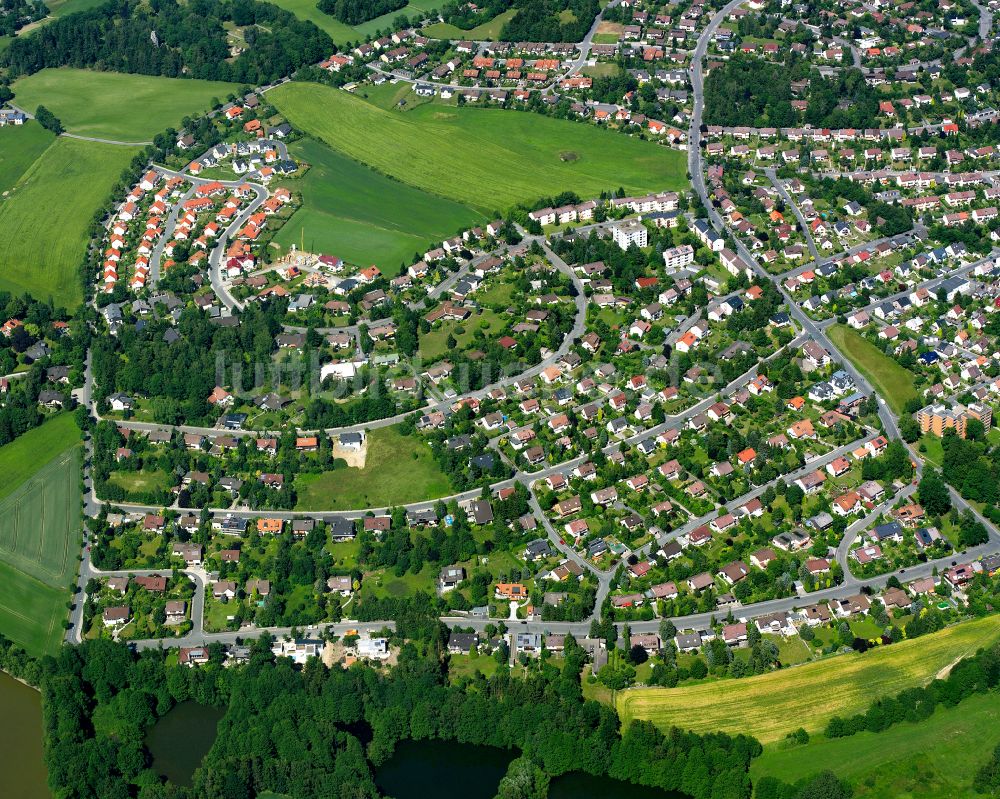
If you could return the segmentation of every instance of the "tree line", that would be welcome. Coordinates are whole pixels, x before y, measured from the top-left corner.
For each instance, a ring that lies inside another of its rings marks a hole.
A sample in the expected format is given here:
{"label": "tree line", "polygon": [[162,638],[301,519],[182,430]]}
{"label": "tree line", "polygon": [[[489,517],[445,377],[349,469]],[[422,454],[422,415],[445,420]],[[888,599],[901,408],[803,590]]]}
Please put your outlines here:
{"label": "tree line", "polygon": [[404,8],[409,0],[319,0],[316,7],[321,11],[348,25],[358,25],[388,13]]}
{"label": "tree line", "polygon": [[929,718],[938,706],[954,707],[963,700],[976,693],[983,693],[995,689],[1000,682],[1000,644],[994,644],[955,664],[946,678],[933,680],[929,685],[906,689],[898,694],[874,701],[866,711],[847,718],[835,716],[827,723],[825,734],[828,738],[845,737],[864,731],[877,733],[903,721],[918,722]]}
{"label": "tree line", "polygon": [[[311,22],[302,21],[274,5],[253,0],[197,0],[184,4],[171,0],[155,0],[147,6],[133,0],[112,0],[96,8],[64,17],[41,28],[31,36],[16,38],[3,54],[0,63],[15,78],[50,67],[66,66],[172,77],[185,77],[261,85],[279,80],[303,66],[317,62],[335,50],[331,38]],[[227,40],[226,23],[242,28],[247,48],[231,62]]]}

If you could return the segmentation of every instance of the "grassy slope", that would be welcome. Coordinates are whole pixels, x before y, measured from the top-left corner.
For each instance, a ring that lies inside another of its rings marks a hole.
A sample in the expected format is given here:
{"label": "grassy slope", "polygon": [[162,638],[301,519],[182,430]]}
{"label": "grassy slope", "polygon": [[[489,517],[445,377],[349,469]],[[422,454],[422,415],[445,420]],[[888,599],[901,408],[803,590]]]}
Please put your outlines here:
{"label": "grassy slope", "polygon": [[765,747],[764,754],[753,762],[750,772],[754,781],[767,774],[792,782],[828,768],[854,785],[856,797],[869,797],[873,799],[906,799],[911,796],[926,799],[970,799],[977,795],[970,788],[970,776],[986,761],[997,742],[997,735],[982,735],[983,731],[1000,729],[1000,693],[976,694],[954,708],[939,708],[931,718],[916,724],[906,723],[899,724],[880,734],[866,732],[840,739],[814,738],[808,745],[787,749],[774,745]]}
{"label": "grassy slope", "polygon": [[342,45],[348,42],[362,41],[368,34],[373,34],[380,29],[393,28],[392,21],[401,14],[411,17],[420,16],[420,12],[437,7],[436,0],[412,0],[404,8],[379,17],[357,26],[350,26],[339,21],[334,17],[324,13],[318,9],[316,0],[267,0],[274,4],[291,12],[301,19],[311,21],[330,36],[336,44]]}
{"label": "grassy slope", "polygon": [[340,510],[403,504],[447,495],[450,491],[449,481],[434,461],[429,448],[419,438],[404,436],[394,427],[376,429],[369,433],[365,469],[346,468],[317,475],[302,475],[296,481],[298,500],[297,510],[329,509]]}
{"label": "grassy slope", "polygon": [[307,139],[293,145],[292,152],[295,157],[312,165],[304,179],[286,184],[294,191],[302,191],[304,205],[279,232],[275,240],[284,247],[304,242],[307,251],[332,253],[350,262],[361,264],[373,263],[392,272],[404,261],[409,262],[414,252],[424,252],[431,243],[452,235],[483,217],[461,204],[432,195],[379,174],[314,140]]}
{"label": "grassy slope", "polygon": [[24,173],[42,154],[51,144],[55,136],[30,119],[25,125],[18,127],[7,127],[0,129],[0,198],[13,187]]}
{"label": "grassy slope", "polygon": [[503,27],[517,12],[516,8],[504,12],[488,22],[468,30],[463,30],[453,25],[439,22],[426,27],[423,32],[427,37],[439,39],[467,39],[477,41],[498,40]]}
{"label": "grassy slope", "polygon": [[861,654],[846,654],[751,678],[719,681],[672,689],[632,689],[618,694],[617,705],[623,721],[638,718],[649,719],[661,727],[679,726],[699,732],[720,731],[749,733],[766,743],[780,739],[788,732],[803,725],[809,732],[820,731],[832,716],[849,714],[863,710],[877,697],[897,693],[904,688],[927,682],[941,669],[978,648],[1000,638],[1000,617],[994,616],[957,625],[939,633]]}
{"label": "grassy slope", "polygon": [[397,27],[393,23],[395,19],[401,15],[405,15],[409,18],[423,17],[423,13],[438,7],[438,0],[411,0],[403,8],[380,16],[366,22],[353,27],[355,39],[373,36],[380,30],[391,30]]}
{"label": "grassy slope", "polygon": [[289,83],[269,93],[269,97],[294,125],[351,157],[404,182],[484,210],[511,205],[569,189],[587,197],[622,185],[628,192],[679,188],[684,181],[685,167],[682,153],[589,126],[523,112],[450,107],[430,103],[405,113],[385,111],[343,91],[315,84]]}
{"label": "grassy slope", "polygon": [[914,376],[911,372],[888,357],[856,332],[842,325],[833,325],[828,331],[831,341],[841,350],[875,387],[897,414],[901,412],[907,400],[917,395],[913,384]]}
{"label": "grassy slope", "polygon": [[103,4],[107,0],[48,0],[46,3],[53,17],[58,18],[74,13],[95,8]]}
{"label": "grassy slope", "polygon": [[275,5],[293,13],[299,18],[307,21],[311,21],[328,34],[335,43],[340,44],[359,39],[352,27],[340,22],[333,17],[320,11],[317,6],[316,0],[267,0]]}
{"label": "grassy slope", "polygon": [[0,631],[36,654],[53,653],[62,639],[62,622],[66,615],[67,588],[77,564],[77,539],[80,529],[79,480],[80,468],[79,453],[69,452],[79,443],[79,432],[70,414],[63,414],[0,449],[0,466],[8,478],[2,489],[3,501],[0,505]]}
{"label": "grassy slope", "polygon": [[58,138],[22,177],[10,198],[0,205],[0,287],[18,293],[26,291],[43,300],[51,297],[57,305],[72,308],[81,302],[81,292],[77,278],[77,269],[85,254],[88,241],[87,231],[94,211],[104,200],[116,180],[138,150],[133,148]]}
{"label": "grassy slope", "polygon": [[183,116],[208,110],[213,99],[222,99],[240,87],[235,84],[62,68],[46,69],[17,81],[14,85],[18,104],[32,110],[42,103],[58,117],[67,131],[80,135],[132,142],[148,140],[168,127],[178,127]]}

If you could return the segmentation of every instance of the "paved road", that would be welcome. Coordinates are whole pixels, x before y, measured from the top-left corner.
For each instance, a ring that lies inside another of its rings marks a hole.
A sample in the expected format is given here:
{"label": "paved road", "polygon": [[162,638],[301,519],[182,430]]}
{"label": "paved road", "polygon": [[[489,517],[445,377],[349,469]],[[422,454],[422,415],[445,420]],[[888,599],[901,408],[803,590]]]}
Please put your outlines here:
{"label": "paved road", "polygon": [[822,259],[807,221],[798,205],[789,194],[783,182],[779,180],[773,167],[764,168],[765,174],[777,191],[779,195],[789,209],[791,209],[797,220],[813,260],[816,264]]}
{"label": "paved road", "polygon": [[[689,166],[692,183],[717,231],[734,239],[738,252],[763,279],[774,280],[759,264],[740,239],[729,230],[711,202],[705,186],[701,150],[701,121],[704,109],[703,62],[712,35],[726,16],[744,0],[732,0],[712,18],[697,42],[692,68],[693,108],[689,138]],[[798,608],[819,601],[841,596],[864,587],[882,588],[891,575],[861,581],[853,576],[847,560],[851,544],[888,502],[850,526],[835,555],[844,568],[844,584],[804,597],[789,597],[737,609],[733,614],[745,617]],[[202,623],[205,582],[198,571],[192,571],[200,601],[192,603],[192,614],[198,617],[195,628],[185,638],[139,642],[140,647],[196,645],[213,641],[231,643],[242,637],[257,635],[263,630],[249,629],[237,633],[205,634]],[[581,282],[571,268],[543,244],[546,256],[561,271],[568,275],[574,285],[576,312],[573,330],[564,339],[558,351],[522,376],[532,376],[559,359],[584,332],[586,304]],[[823,330],[807,316],[778,284],[779,288],[801,330],[840,358],[860,389],[872,394],[872,387],[834,347]],[[561,539],[531,493],[530,506],[558,550],[595,574],[598,580],[598,611],[610,588],[611,572],[602,572],[569,547],[560,543]],[[706,409],[716,399],[712,396],[657,426],[608,445],[607,450],[629,446],[653,436]],[[589,458],[589,454],[533,473],[517,473],[513,478],[493,485],[494,489],[520,482],[529,485],[554,473],[565,473]],[[585,635],[590,621],[578,623],[523,622],[518,629],[543,632],[572,632]],[[1000,530],[977,514],[990,533],[990,543],[956,555],[954,559],[970,560],[996,550],[1000,544]],[[854,441],[779,479],[791,481],[801,474],[821,467],[859,444]],[[930,574],[950,559],[944,559],[903,570],[899,574],[909,580]],[[880,397],[879,420],[890,437],[899,438],[896,419]],[[684,617],[674,620],[679,627],[702,627],[722,614],[718,612]],[[721,511],[715,511],[666,534],[657,544],[678,536],[715,517]],[[67,641],[78,637],[83,600],[82,590],[72,614],[73,627],[67,634]],[[81,590],[88,579],[98,573],[89,562],[89,550],[84,550],[79,579]],[[724,388],[723,397],[745,385],[758,370],[756,366]],[[448,616],[445,621],[481,629],[492,621]],[[765,485],[724,504],[730,511],[763,492]],[[98,506],[87,470],[85,474],[88,513],[95,513]],[[339,513],[308,514],[317,518],[342,517],[357,518],[367,512],[358,510]],[[658,621],[630,623],[634,632],[657,630]],[[260,511],[219,509],[213,512],[259,517]],[[84,395],[90,399],[92,377],[88,355]],[[960,510],[970,507],[952,490],[953,501]],[[458,499],[480,496],[478,489],[452,497]],[[202,428],[180,428],[186,431],[208,434],[219,432]],[[156,511],[160,509],[133,505],[121,505],[127,509]],[[136,429],[161,429],[158,425],[128,424]],[[338,625],[320,625],[336,630],[347,629],[351,621]],[[266,631],[276,635],[287,635],[291,630],[281,628]],[[897,499],[913,494],[913,485],[906,487]],[[222,297],[221,276],[217,287],[213,268],[213,286]],[[433,500],[409,505],[413,508],[431,506]],[[288,518],[299,514],[281,512],[267,514]],[[923,463],[915,456],[919,475]],[[378,622],[366,625],[371,628],[382,626]],[[370,423],[353,429],[378,426]]]}

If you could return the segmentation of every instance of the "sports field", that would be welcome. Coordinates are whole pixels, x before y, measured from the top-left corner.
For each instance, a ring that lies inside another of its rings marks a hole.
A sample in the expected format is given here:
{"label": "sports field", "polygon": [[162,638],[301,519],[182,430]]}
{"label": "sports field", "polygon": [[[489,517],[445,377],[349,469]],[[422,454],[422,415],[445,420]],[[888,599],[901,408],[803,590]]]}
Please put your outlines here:
{"label": "sports field", "polygon": [[621,187],[630,192],[677,189],[683,186],[686,168],[683,153],[590,126],[523,112],[426,104],[405,113],[386,111],[344,91],[316,84],[288,83],[269,93],[269,98],[293,124],[354,159],[408,184],[487,212],[563,191],[574,191],[586,198]]}
{"label": "sports field", "polygon": [[472,209],[386,177],[312,139],[305,139],[291,146],[293,156],[311,167],[301,180],[287,181],[287,187],[303,194],[303,205],[276,235],[276,242],[285,248],[304,245],[307,251],[334,254],[354,264],[375,264],[394,275],[402,262],[409,263],[416,252],[423,253],[432,244],[486,219]]}
{"label": "sports field", "polygon": [[51,652],[58,646],[63,634],[62,622],[67,614],[68,588],[76,571],[82,516],[79,488],[81,461],[78,430],[71,415],[63,414],[0,449],[0,466],[9,478],[3,487],[0,505],[0,631],[36,654]]}
{"label": "sports field", "polygon": [[714,731],[751,734],[767,744],[802,726],[811,733],[822,730],[832,715],[850,715],[866,708],[873,700],[931,680],[942,668],[1000,638],[1000,617],[993,616],[956,625],[941,632],[860,654],[845,654],[750,678],[718,681],[670,689],[654,688],[631,689],[617,694],[616,705],[624,723],[636,718],[647,719],[664,728],[676,726],[702,733]]}
{"label": "sports field", "polygon": [[95,210],[106,198],[111,188],[138,149],[76,140],[60,137],[26,171],[12,190],[12,196],[0,204],[0,288],[17,293],[28,292],[42,300],[52,299],[56,305],[72,309],[80,303],[82,296],[76,272],[86,252],[89,226]]}
{"label": "sports field", "polygon": [[40,126],[36,121],[29,120],[22,126],[0,128],[0,201],[9,195],[10,190],[25,172],[51,144],[54,139],[54,135]]}
{"label": "sports field", "polygon": [[828,768],[853,785],[856,797],[876,799],[897,799],[901,797],[922,797],[926,799],[972,799],[971,776],[988,758],[998,742],[996,736],[981,734],[985,730],[1000,730],[1000,692],[986,694],[975,694],[954,707],[939,707],[929,719],[916,723],[903,722],[877,734],[866,732],[839,739],[814,738],[806,745],[784,748],[780,742],[766,746],[763,755],[752,762],[751,775],[754,782],[767,775],[794,782]]}
{"label": "sports field", "polygon": [[67,131],[79,135],[128,142],[148,141],[169,127],[178,128],[183,117],[209,110],[214,99],[222,100],[239,89],[237,84],[66,68],[44,70],[16,81],[13,87],[19,105],[33,112],[38,105],[44,105],[58,117]]}
{"label": "sports field", "polygon": [[464,39],[476,41],[494,41],[499,40],[501,31],[506,23],[516,15],[518,9],[510,9],[494,17],[490,21],[468,30],[463,30],[453,25],[440,22],[430,25],[423,29],[423,34],[431,38],[442,39]]}
{"label": "sports field", "polygon": [[318,474],[302,474],[294,481],[298,499],[296,510],[344,510],[404,504],[448,495],[451,491],[448,478],[438,467],[428,446],[419,437],[402,435],[395,426],[372,430],[368,435],[367,454],[364,468],[345,468]]}
{"label": "sports field", "polygon": [[914,386],[914,374],[890,358],[856,332],[842,325],[833,325],[827,332],[834,344],[873,385],[896,413],[901,413],[908,399],[918,396]]}

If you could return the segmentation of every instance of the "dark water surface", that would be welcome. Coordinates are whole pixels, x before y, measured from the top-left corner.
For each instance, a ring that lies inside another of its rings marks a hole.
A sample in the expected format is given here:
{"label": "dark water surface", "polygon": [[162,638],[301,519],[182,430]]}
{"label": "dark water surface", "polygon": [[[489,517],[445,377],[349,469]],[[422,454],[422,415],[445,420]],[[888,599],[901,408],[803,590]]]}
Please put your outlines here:
{"label": "dark water surface", "polygon": [[438,740],[403,740],[398,743],[392,757],[376,772],[375,783],[384,795],[399,799],[493,799],[499,782],[506,773],[508,765],[518,755],[517,751]]}
{"label": "dark water surface", "polygon": [[152,766],[155,771],[177,785],[190,786],[194,772],[210,749],[217,735],[217,726],[226,709],[201,705],[193,701],[187,701],[178,704],[154,724],[147,734],[145,743],[153,758]]}
{"label": "dark water surface", "polygon": [[3,722],[0,726],[0,796],[21,799],[52,799],[47,784],[47,774],[43,759],[41,697],[37,691],[0,672],[0,718]]}

